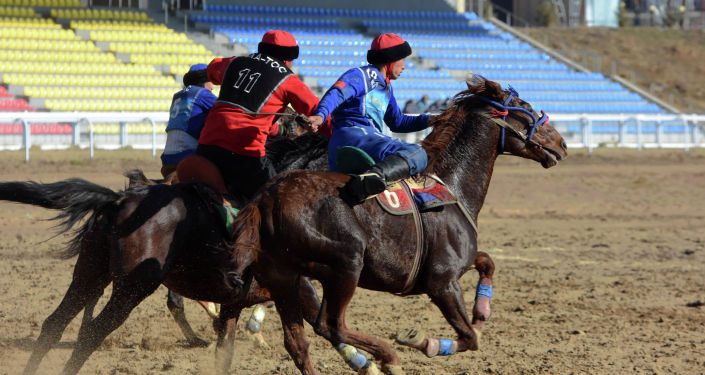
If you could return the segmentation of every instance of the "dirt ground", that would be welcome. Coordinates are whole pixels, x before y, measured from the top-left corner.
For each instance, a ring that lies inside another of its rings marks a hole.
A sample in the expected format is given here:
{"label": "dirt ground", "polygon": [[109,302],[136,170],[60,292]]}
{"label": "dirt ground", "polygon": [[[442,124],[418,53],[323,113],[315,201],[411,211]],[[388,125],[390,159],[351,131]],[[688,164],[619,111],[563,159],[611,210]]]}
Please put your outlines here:
{"label": "dirt ground", "polygon": [[[553,169],[545,170],[535,163],[503,156],[498,160],[488,197],[479,218],[481,249],[490,253],[497,265],[494,283],[493,314],[486,327],[480,351],[428,359],[420,353],[394,344],[408,374],[705,374],[705,150],[647,150],[642,151],[599,149],[592,155],[573,149],[570,158]],[[68,237],[52,238],[50,217],[53,213],[45,209],[0,202],[0,374],[20,374],[43,321],[59,303],[70,282],[74,261],[56,258]],[[166,289],[162,288],[136,308],[125,324],[113,333],[89,359],[80,374],[212,374],[213,348],[188,349],[165,304]],[[143,151],[99,151],[91,162],[87,150],[50,151],[33,150],[30,164],[22,163],[22,152],[1,151],[0,181],[31,180],[51,182],[70,177],[79,177],[120,190],[125,185],[121,172],[133,167],[143,168],[149,176],[157,177],[159,164]],[[402,328],[415,326],[436,337],[453,338],[454,333],[426,295],[405,298],[359,290],[348,313],[348,325],[389,340]],[[259,348],[243,334],[238,339],[231,374],[299,374],[282,346],[282,333],[276,312],[269,310],[263,330],[272,350]],[[352,374],[328,343],[314,335],[308,326],[312,356],[320,374]],[[69,355],[80,323],[78,318],[68,328],[60,344],[44,359],[40,374],[58,374]],[[215,339],[207,316],[194,302],[187,302],[186,311],[195,329],[205,338]],[[470,271],[462,280],[467,305],[471,307],[477,275]]]}

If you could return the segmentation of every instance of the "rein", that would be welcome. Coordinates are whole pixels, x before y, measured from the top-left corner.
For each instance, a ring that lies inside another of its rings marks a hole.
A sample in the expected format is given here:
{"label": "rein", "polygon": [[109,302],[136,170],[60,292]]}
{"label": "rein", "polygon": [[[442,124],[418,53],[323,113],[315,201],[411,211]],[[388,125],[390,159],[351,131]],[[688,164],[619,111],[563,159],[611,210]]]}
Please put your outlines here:
{"label": "rein", "polygon": [[262,112],[254,112],[244,111],[241,113],[248,115],[254,116],[263,115],[271,115],[289,117],[293,117],[294,119],[300,126],[305,126],[311,123],[304,115],[297,113],[284,113]]}
{"label": "rein", "polygon": [[[519,96],[518,92],[510,86],[507,91],[509,95],[503,104],[482,96],[475,96],[479,99],[495,107],[490,111],[489,115],[481,113],[488,117],[501,127],[500,143],[499,147],[500,153],[504,153],[505,131],[507,129],[525,142],[543,148],[540,144],[532,140],[532,138],[537,127],[548,122],[549,118],[547,114],[542,110],[541,112],[542,116],[537,120],[532,112],[522,107],[512,107],[508,105],[511,99]],[[533,120],[528,126],[529,130],[526,136],[511,126],[506,120],[512,111],[517,112],[521,112],[528,115]]]}

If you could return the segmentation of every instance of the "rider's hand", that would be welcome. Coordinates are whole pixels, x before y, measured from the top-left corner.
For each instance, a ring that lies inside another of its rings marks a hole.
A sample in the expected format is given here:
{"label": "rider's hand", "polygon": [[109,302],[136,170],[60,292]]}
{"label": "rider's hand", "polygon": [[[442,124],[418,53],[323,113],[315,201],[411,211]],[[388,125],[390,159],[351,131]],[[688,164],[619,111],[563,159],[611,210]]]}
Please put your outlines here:
{"label": "rider's hand", "polygon": [[308,119],[310,123],[308,126],[308,129],[313,132],[317,131],[323,122],[324,119],[320,116],[309,116]]}

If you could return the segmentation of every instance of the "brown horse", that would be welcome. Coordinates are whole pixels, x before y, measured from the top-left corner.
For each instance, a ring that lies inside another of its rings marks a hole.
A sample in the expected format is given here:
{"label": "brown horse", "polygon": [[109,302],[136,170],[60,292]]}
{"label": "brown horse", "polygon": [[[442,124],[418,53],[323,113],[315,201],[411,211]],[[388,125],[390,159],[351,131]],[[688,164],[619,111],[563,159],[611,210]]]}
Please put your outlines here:
{"label": "brown horse", "polygon": [[[76,374],[108,334],[121,325],[132,310],[161,284],[187,298],[211,301],[222,304],[219,317],[213,321],[218,335],[216,354],[218,374],[225,374],[230,365],[237,319],[243,308],[270,300],[268,291],[259,287],[256,281],[250,282],[245,295],[232,289],[226,275],[229,271],[231,236],[226,230],[214,207],[222,201],[213,189],[201,183],[162,184],[136,187],[120,193],[80,179],[70,179],[54,183],[14,182],[0,183],[0,199],[62,210],[56,218],[63,221],[63,232],[67,231],[84,217],[88,218],[74,237],[64,255],[68,257],[78,255],[71,284],[59,306],[44,322],[23,374],[36,374],[43,357],[60,339],[66,327],[75,316],[103,293],[104,289],[112,282],[113,290],[108,302],[95,318],[87,311],[73,351],[61,374]],[[309,133],[295,139],[283,139],[267,146],[276,170],[291,168],[319,168],[327,166],[327,140],[323,136]],[[301,291],[307,318],[313,322],[319,308],[319,300],[309,280],[301,279]]]}
{"label": "brown horse", "polygon": [[[316,333],[330,341],[353,369],[374,372],[376,366],[353,348],[368,352],[381,362],[383,371],[389,374],[402,374],[401,361],[388,343],[348,328],[345,321],[345,312],[357,287],[400,294],[427,294],[459,336],[455,340],[435,339],[415,330],[407,330],[397,337],[398,342],[419,349],[429,356],[451,354],[468,350],[477,350],[484,321],[489,318],[492,277],[495,266],[487,253],[477,251],[477,234],[474,224],[486,196],[496,157],[504,153],[535,160],[548,169],[567,156],[566,145],[556,130],[548,124],[546,115],[540,116],[511,89],[503,91],[497,83],[481,79],[456,97],[452,106],[441,114],[432,118],[433,131],[421,143],[430,158],[425,174],[436,174],[456,195],[460,205],[448,205],[420,214],[423,227],[422,252],[418,254],[413,215],[395,216],[386,213],[373,198],[353,207],[340,197],[339,191],[349,178],[345,175],[327,172],[291,171],[280,174],[267,184],[240,213],[237,220],[234,262],[238,272],[253,271],[257,281],[271,292],[282,321],[286,348],[302,374],[316,374],[308,352],[309,345],[304,333],[302,303],[298,290],[300,277],[308,277],[320,280],[323,290],[321,309],[313,326]],[[459,278],[473,267],[480,273],[472,319],[467,316]]]}

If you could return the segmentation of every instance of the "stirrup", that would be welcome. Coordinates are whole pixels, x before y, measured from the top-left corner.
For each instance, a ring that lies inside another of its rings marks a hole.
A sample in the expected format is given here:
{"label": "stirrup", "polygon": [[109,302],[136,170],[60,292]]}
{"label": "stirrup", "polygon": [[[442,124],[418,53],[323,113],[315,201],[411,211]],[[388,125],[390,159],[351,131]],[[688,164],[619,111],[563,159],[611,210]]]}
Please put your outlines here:
{"label": "stirrup", "polygon": [[350,175],[350,180],[343,186],[343,190],[349,199],[349,203],[353,205],[362,203],[367,199],[375,195],[380,193],[386,189],[386,183],[382,177],[375,173],[364,173],[366,174],[354,175]]}

